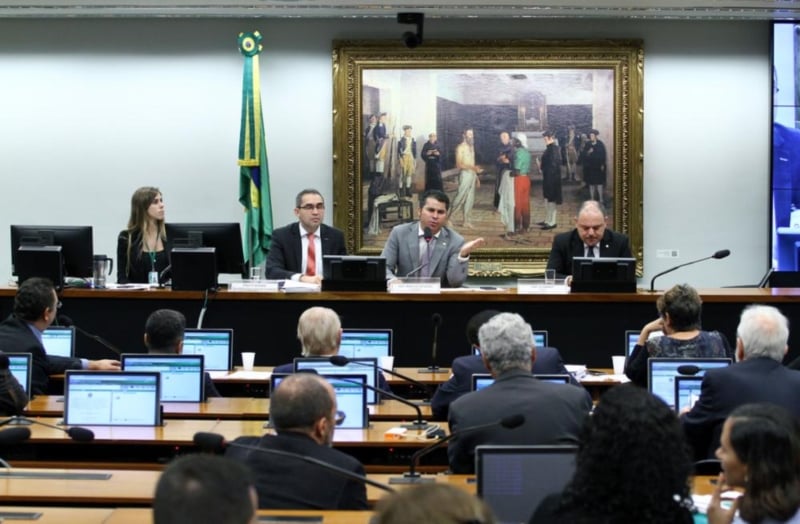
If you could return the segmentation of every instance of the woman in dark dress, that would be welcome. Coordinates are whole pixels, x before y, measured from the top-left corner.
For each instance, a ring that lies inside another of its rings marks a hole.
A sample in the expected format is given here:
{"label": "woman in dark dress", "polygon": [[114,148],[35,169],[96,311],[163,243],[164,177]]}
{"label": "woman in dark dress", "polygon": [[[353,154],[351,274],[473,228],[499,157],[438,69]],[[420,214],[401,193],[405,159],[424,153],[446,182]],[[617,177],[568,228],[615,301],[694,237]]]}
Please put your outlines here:
{"label": "woman in dark dress", "polygon": [[164,224],[164,203],[160,189],[153,187],[141,187],[135,191],[131,199],[131,210],[127,228],[119,234],[117,246],[117,283],[151,283],[158,284],[158,276],[169,265],[167,241]]}

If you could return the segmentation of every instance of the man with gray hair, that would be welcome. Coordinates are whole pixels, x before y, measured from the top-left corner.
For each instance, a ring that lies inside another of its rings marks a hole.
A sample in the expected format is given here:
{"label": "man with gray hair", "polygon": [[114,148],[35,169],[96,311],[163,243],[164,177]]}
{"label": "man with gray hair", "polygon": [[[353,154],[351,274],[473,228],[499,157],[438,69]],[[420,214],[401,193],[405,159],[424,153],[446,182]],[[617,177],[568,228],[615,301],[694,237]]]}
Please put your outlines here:
{"label": "man with gray hair", "polygon": [[697,459],[712,458],[719,443],[722,425],[727,416],[738,406],[749,403],[764,402],[775,404],[785,408],[795,416],[800,418],[800,372],[789,369],[782,365],[782,360],[788,349],[789,326],[786,318],[775,306],[753,305],[744,309],[737,329],[736,352],[736,363],[728,367],[707,371],[703,378],[700,396],[692,408],[680,417]]}
{"label": "man with gray hair", "polygon": [[509,429],[498,426],[466,433],[452,440],[447,449],[451,471],[461,474],[474,472],[474,450],[476,446],[486,444],[522,445],[527,444],[577,444],[581,427],[593,404],[585,389],[576,386],[541,381],[531,374],[532,366],[536,358],[531,327],[519,314],[502,313],[493,317],[480,327],[479,336],[482,359],[496,381],[482,390],[464,395],[450,405],[449,422],[451,432],[470,427],[488,424],[513,415],[524,415],[525,421],[520,427]]}

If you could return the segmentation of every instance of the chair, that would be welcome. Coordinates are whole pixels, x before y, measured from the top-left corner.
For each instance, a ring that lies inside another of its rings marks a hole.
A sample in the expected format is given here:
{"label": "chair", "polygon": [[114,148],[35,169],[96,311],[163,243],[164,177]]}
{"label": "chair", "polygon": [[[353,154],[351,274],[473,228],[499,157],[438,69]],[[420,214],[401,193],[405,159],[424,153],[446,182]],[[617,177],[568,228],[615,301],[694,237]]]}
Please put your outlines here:
{"label": "chair", "polygon": [[693,463],[693,474],[697,476],[717,476],[722,471],[721,466],[721,461],[716,459],[703,459],[705,460],[700,460]]}

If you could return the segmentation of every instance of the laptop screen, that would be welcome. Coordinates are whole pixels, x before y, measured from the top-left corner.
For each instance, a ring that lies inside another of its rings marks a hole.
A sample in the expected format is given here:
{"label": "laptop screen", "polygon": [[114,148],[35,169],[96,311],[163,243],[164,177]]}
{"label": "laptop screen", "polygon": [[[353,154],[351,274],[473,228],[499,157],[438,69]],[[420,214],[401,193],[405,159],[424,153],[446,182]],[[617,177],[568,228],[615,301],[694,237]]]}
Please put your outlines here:
{"label": "laptop screen", "polygon": [[392,329],[347,329],[343,329],[340,347],[339,354],[349,358],[378,358],[392,356]]}
{"label": "laptop screen", "polygon": [[205,357],[204,362],[206,371],[230,371],[232,367],[233,329],[185,329],[182,354],[187,355],[196,355],[201,354]]}
{"label": "laptop screen", "polygon": [[153,426],[160,424],[160,401],[159,374],[155,372],[99,371],[67,370],[65,374],[64,424],[69,425]]}
{"label": "laptop screen", "polygon": [[202,402],[204,381],[203,355],[163,355],[141,354],[122,354],[121,359],[123,371],[151,371],[160,373],[161,402]]}
{"label": "laptop screen", "polygon": [[42,337],[42,342],[47,354],[52,355],[66,357],[74,357],[75,331],[73,327],[56,327],[52,326],[44,330]]}
{"label": "laptop screen", "polygon": [[[377,358],[359,358],[350,360],[345,366],[337,366],[331,363],[327,357],[301,357],[294,359],[294,365],[295,371],[306,369],[315,369],[319,375],[344,374],[366,375],[367,379],[367,384],[373,388],[377,387],[378,381]],[[378,400],[375,391],[369,390],[367,393],[367,404],[375,404]]]}
{"label": "laptop screen", "polygon": [[[343,375],[330,375],[320,375],[327,379],[331,384],[336,395],[338,410],[345,413],[345,421],[337,427],[344,429],[362,429],[368,427],[367,389],[361,386],[367,382],[365,374]],[[283,379],[290,375],[281,373],[270,375],[270,398]]]}
{"label": "laptop screen", "polygon": [[678,367],[697,367],[697,372],[693,376],[701,377],[709,369],[729,366],[731,362],[730,358],[683,359],[667,358],[649,358],[648,363],[648,385],[649,391],[660,398],[671,407],[675,409],[675,387],[674,380],[676,376],[683,374],[678,371]]}
{"label": "laptop screen", "polygon": [[528,522],[532,514],[545,497],[563,490],[574,474],[576,446],[489,446],[477,446],[475,451],[476,461],[477,493],[490,508],[500,523],[515,523]]}
{"label": "laptop screen", "polygon": [[640,330],[625,330],[625,353],[626,357],[630,357],[638,341],[640,334]]}
{"label": "laptop screen", "polygon": [[31,377],[32,367],[31,369],[32,355],[29,353],[4,353],[9,359],[9,370],[26,392],[29,398],[32,398],[31,389]]}
{"label": "laptop screen", "polygon": [[694,376],[676,376],[674,381],[675,387],[675,408],[677,413],[681,413],[685,409],[691,409],[700,396],[702,377]]}

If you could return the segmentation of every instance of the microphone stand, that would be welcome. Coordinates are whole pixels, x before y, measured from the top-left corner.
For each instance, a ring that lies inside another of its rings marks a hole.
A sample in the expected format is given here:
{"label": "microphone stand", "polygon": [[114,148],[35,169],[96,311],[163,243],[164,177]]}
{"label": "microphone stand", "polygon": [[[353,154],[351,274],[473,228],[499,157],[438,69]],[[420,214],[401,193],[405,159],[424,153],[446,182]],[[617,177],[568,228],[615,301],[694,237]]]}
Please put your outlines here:
{"label": "microphone stand", "polygon": [[409,406],[415,409],[417,416],[416,420],[414,422],[407,424],[402,424],[400,427],[407,429],[420,430],[424,430],[430,427],[430,424],[423,420],[422,414],[419,405],[388,391],[381,390],[368,384],[359,382],[352,380],[341,378],[341,382],[346,382],[357,385],[398,401],[405,405]]}
{"label": "microphone stand", "polygon": [[710,256],[704,257],[696,260],[690,261],[668,269],[659,273],[652,277],[651,281],[650,292],[654,292],[654,283],[657,278],[664,275],[686,266],[701,262],[710,259],[719,259],[727,257],[731,252],[728,250],[721,250],[716,252]]}
{"label": "microphone stand", "polygon": [[112,344],[98,335],[90,333],[75,324],[72,319],[63,315],[58,315],[57,320],[66,327],[72,327],[81,334],[95,341],[119,356],[121,356],[121,351]]}
{"label": "microphone stand", "polygon": [[432,364],[426,368],[420,369],[417,371],[420,373],[437,373],[441,371],[441,368],[436,364],[438,337],[438,331],[439,327],[442,323],[442,316],[438,313],[434,313],[432,316],[433,329],[432,356]]}

